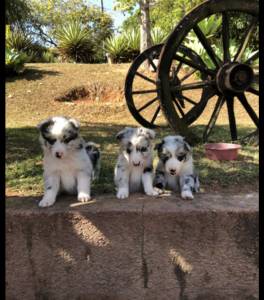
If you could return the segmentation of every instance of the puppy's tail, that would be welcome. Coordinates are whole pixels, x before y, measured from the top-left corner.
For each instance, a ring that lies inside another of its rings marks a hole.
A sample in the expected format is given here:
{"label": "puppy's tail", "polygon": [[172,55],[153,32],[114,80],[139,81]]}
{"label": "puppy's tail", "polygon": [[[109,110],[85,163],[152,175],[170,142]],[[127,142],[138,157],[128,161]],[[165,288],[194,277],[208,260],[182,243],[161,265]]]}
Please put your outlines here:
{"label": "puppy's tail", "polygon": [[96,144],[92,142],[88,142],[85,144],[85,148],[88,155],[92,163],[93,167],[93,175],[92,179],[94,180],[99,178],[100,168],[100,154],[99,145]]}

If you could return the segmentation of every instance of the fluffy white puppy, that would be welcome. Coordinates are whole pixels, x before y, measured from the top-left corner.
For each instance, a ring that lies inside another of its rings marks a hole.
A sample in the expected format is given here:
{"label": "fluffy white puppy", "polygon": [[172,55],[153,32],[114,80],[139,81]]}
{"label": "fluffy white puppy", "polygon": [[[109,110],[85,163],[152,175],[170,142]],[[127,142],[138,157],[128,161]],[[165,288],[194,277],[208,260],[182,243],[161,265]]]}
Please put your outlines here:
{"label": "fluffy white puppy", "polygon": [[39,207],[47,207],[53,205],[59,192],[62,191],[72,194],[78,193],[78,200],[82,202],[88,201],[91,197],[91,181],[97,168],[98,168],[100,155],[97,145],[91,142],[87,143],[79,136],[79,123],[74,119],[59,116],[50,118],[42,122],[38,126],[40,133],[39,139],[43,150],[44,156],[43,162],[44,172],[44,184],[45,190],[43,198],[39,203]]}
{"label": "fluffy white puppy", "polygon": [[192,153],[190,145],[186,142],[182,136],[175,135],[177,136],[168,136],[163,138],[162,142],[156,145],[155,148],[158,152],[159,161],[156,169],[154,181],[154,186],[160,189],[168,188],[174,191],[178,191],[180,190],[182,198],[187,199],[193,199],[193,192],[199,191],[199,181],[198,177],[194,172]]}
{"label": "fluffy white puppy", "polygon": [[122,199],[127,198],[131,192],[138,192],[142,190],[148,195],[155,196],[159,194],[158,191],[153,188],[153,168],[152,147],[151,140],[153,140],[155,136],[155,131],[141,127],[137,128],[126,127],[125,129],[119,132],[116,136],[117,139],[120,143],[120,151],[115,169],[114,179],[117,190],[117,198]]}

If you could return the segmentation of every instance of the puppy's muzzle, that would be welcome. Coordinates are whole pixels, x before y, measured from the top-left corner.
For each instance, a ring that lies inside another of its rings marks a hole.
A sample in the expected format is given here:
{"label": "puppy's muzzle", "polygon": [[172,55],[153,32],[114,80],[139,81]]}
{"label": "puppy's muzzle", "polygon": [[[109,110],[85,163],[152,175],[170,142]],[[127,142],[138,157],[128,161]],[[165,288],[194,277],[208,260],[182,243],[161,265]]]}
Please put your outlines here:
{"label": "puppy's muzzle", "polygon": [[63,153],[61,152],[56,152],[55,155],[57,158],[61,159],[63,155]]}
{"label": "puppy's muzzle", "polygon": [[140,166],[140,162],[137,163],[133,162],[133,164],[135,167]]}

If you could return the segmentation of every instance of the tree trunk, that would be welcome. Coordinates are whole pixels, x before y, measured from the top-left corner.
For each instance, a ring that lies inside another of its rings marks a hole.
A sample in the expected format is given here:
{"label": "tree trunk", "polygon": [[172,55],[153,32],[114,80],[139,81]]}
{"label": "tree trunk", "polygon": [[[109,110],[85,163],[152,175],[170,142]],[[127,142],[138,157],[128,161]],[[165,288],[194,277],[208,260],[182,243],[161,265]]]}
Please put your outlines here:
{"label": "tree trunk", "polygon": [[[141,0],[140,2],[139,0],[140,10],[140,20],[141,18],[140,27],[140,53],[149,48],[152,44],[150,30],[150,19],[149,4],[149,0]],[[149,68],[149,64],[147,61],[144,65],[145,68]]]}

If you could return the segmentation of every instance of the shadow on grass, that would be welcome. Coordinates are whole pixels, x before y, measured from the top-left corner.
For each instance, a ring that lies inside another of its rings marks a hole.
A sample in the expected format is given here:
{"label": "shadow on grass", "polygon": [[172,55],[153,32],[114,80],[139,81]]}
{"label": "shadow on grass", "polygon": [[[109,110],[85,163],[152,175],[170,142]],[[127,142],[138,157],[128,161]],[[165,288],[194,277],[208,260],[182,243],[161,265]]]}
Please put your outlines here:
{"label": "shadow on grass", "polygon": [[6,76],[6,82],[13,82],[18,80],[22,80],[24,79],[30,81],[38,80],[42,79],[45,75],[51,75],[55,76],[61,74],[60,72],[47,70],[39,69],[41,68],[26,67],[25,71],[22,74],[13,76]]}
{"label": "shadow on grass", "polygon": [[[38,140],[38,130],[33,127],[24,127],[20,128],[6,128],[6,178],[7,186],[22,190],[42,191],[42,152]],[[249,184],[258,181],[258,147],[250,146],[243,146],[237,161],[223,162],[212,161],[205,158],[203,145],[202,143],[195,146],[193,150],[195,165],[197,168],[202,184],[212,186],[216,185],[225,187],[234,185]],[[85,140],[94,142],[100,145],[101,151],[101,167],[100,178],[92,184],[95,192],[106,193],[114,193],[113,173],[119,149],[115,136],[124,126],[100,123],[92,123],[86,122],[81,128],[81,134]],[[209,141],[217,141],[217,142],[229,140],[229,131],[228,126],[217,126],[210,137]],[[162,137],[169,134],[173,134],[170,129],[157,129],[155,142],[160,141]],[[203,132],[204,126],[193,126],[192,130],[199,135]],[[244,135],[253,129],[244,127],[239,129],[240,133]]]}

